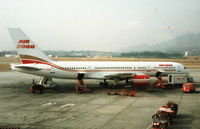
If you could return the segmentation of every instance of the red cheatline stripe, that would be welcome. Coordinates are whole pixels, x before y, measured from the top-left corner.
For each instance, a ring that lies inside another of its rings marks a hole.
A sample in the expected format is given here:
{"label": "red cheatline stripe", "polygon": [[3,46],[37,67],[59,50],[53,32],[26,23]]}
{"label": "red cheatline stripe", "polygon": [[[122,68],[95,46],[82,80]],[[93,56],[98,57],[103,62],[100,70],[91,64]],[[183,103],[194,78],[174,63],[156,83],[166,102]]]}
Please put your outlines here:
{"label": "red cheatline stripe", "polygon": [[21,60],[23,64],[35,64],[33,63],[40,64],[44,64],[49,65],[55,68],[66,71],[73,71],[75,70],[65,69],[59,66],[55,65],[51,63],[41,62],[43,61],[29,60],[23,60],[25,59]]}
{"label": "red cheatline stripe", "polygon": [[33,60],[27,60],[23,59],[21,60],[23,64],[30,64],[34,63],[41,64],[49,64],[44,62]]}
{"label": "red cheatline stripe", "polygon": [[[21,60],[23,64],[35,64],[33,63],[40,64],[44,64],[49,65],[53,67],[64,71],[68,71],[73,72],[71,71],[76,72],[129,72],[133,71],[131,72],[135,71],[139,72],[150,71],[158,71],[154,69],[150,70],[86,70],[82,71],[76,70],[66,69],[57,65],[56,65],[52,63],[48,63],[40,61],[34,60],[29,60],[23,59]],[[174,70],[164,70],[167,71],[176,71]]]}

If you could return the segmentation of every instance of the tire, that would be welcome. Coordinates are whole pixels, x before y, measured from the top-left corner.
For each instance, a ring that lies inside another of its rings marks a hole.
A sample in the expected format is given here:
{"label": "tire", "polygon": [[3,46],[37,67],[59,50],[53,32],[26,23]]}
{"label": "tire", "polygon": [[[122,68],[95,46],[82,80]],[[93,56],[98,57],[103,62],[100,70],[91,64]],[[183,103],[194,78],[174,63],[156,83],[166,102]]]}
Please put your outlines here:
{"label": "tire", "polygon": [[104,86],[104,83],[102,82],[99,83],[100,86]]}

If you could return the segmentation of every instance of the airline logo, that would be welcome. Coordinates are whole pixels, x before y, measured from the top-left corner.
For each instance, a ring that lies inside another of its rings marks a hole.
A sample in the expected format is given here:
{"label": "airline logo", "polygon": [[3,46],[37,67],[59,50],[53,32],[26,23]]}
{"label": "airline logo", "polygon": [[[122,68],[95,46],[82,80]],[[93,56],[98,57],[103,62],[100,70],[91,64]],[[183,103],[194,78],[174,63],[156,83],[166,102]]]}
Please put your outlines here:
{"label": "airline logo", "polygon": [[35,45],[30,45],[29,42],[30,44],[30,40],[20,40],[19,39],[18,44],[16,48],[28,48],[32,49],[35,48]]}
{"label": "airline logo", "polygon": [[186,80],[186,78],[179,78],[175,79],[180,81],[181,80]]}
{"label": "airline logo", "polygon": [[28,43],[27,44],[31,41],[29,40],[19,40],[18,43],[26,43],[24,44]]}
{"label": "airline logo", "polygon": [[174,66],[171,64],[159,64],[159,66]]}

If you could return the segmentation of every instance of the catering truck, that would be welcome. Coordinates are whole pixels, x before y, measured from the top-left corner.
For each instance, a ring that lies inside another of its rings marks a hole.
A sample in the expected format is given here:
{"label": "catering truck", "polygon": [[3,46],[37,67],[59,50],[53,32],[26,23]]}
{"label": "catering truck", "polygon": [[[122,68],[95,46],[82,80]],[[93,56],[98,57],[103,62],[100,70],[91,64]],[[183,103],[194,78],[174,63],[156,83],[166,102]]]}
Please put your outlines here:
{"label": "catering truck", "polygon": [[187,74],[168,74],[168,76],[164,77],[163,77],[160,79],[158,79],[157,83],[156,80],[154,85],[157,87],[162,88],[171,88],[175,86],[181,86],[186,83],[193,82],[193,78]]}
{"label": "catering truck", "polygon": [[168,84],[171,85],[181,85],[188,82],[188,74],[169,74],[168,77]]}

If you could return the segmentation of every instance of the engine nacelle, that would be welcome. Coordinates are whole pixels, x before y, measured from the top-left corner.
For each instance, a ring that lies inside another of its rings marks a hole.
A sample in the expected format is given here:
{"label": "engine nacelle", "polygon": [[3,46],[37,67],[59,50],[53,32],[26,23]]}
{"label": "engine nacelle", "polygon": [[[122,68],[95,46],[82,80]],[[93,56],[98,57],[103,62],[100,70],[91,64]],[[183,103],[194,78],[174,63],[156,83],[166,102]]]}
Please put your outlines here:
{"label": "engine nacelle", "polygon": [[136,85],[144,86],[147,85],[152,85],[156,83],[163,83],[167,83],[167,79],[169,78],[165,77],[162,77],[162,81],[161,79],[162,82],[160,82],[158,78],[156,77],[151,77],[147,75],[137,75],[133,76],[130,80],[129,78],[129,84]]}
{"label": "engine nacelle", "polygon": [[147,75],[136,75],[132,77],[131,82],[133,85],[148,85],[150,82],[150,77]]}

